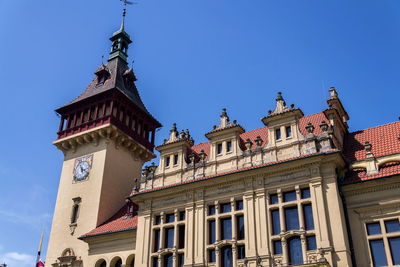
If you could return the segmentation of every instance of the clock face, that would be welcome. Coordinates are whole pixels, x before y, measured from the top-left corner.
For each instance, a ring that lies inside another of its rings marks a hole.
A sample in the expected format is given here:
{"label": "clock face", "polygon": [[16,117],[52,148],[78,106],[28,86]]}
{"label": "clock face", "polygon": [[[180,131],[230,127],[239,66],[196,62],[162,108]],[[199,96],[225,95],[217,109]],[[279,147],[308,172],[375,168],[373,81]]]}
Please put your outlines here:
{"label": "clock face", "polygon": [[89,175],[89,174],[91,167],[92,160],[92,156],[87,156],[76,160],[75,167],[73,172],[74,180],[77,181],[81,181],[86,179]]}

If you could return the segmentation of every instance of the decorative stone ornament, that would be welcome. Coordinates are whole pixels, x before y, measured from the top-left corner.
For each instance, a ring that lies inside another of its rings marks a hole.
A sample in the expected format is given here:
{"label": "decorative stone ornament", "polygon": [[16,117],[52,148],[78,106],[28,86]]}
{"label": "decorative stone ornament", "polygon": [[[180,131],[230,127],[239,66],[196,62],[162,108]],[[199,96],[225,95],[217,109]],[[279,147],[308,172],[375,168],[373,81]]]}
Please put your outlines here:
{"label": "decorative stone ornament", "polygon": [[249,138],[248,137],[244,143],[247,151],[249,151],[251,148],[252,144],[253,144]]}
{"label": "decorative stone ornament", "polygon": [[257,136],[255,140],[254,138],[254,142],[256,143],[257,147],[261,147],[263,142],[263,141],[260,136]]}

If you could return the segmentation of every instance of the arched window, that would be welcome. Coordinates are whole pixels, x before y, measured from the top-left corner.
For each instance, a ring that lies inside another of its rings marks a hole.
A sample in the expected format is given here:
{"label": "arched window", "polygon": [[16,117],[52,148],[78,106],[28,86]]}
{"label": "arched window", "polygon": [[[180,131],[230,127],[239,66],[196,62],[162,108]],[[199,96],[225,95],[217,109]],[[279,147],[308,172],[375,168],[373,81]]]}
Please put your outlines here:
{"label": "arched window", "polygon": [[233,267],[232,250],[231,246],[223,246],[221,250],[221,267]]}
{"label": "arched window", "polygon": [[131,255],[127,258],[126,263],[126,267],[134,267],[135,263],[135,255]]}
{"label": "arched window", "polygon": [[101,260],[97,262],[99,263],[96,264],[96,267],[106,267],[106,261],[105,260]]}
{"label": "arched window", "polygon": [[120,259],[118,259],[114,266],[115,267],[121,267],[122,265],[122,260]]}
{"label": "arched window", "polygon": [[292,265],[304,264],[303,263],[303,257],[302,252],[301,241],[299,237],[293,237],[289,239],[288,240],[289,264]]}

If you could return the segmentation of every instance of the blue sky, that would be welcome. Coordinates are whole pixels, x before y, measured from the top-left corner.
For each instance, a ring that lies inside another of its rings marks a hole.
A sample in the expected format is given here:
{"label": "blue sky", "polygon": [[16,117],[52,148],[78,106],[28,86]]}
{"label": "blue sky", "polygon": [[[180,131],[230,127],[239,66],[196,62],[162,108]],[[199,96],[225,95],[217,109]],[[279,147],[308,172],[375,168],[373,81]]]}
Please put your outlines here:
{"label": "blue sky", "polygon": [[[277,91],[282,91],[288,104],[293,103],[309,115],[326,108],[328,86],[336,86],[350,117],[350,129],[354,131],[398,120],[400,92],[400,0],[284,0],[200,0],[139,0],[139,4],[129,8],[126,28],[135,41],[129,52],[138,80],[137,84],[143,100],[150,111],[165,126],[158,132],[157,143],[166,137],[172,123],[176,122],[179,128],[189,128],[197,143],[205,141],[204,133],[217,123],[221,108],[226,107],[230,116],[249,130],[262,127],[260,119],[273,107]],[[0,0],[0,78],[2,122],[0,134],[0,186],[1,190],[0,213],[0,262],[5,261],[12,267],[32,266],[42,228],[45,230],[47,244],[63,156],[51,143],[55,140],[58,120],[53,110],[74,98],[87,86],[103,55],[107,56],[110,45],[108,38],[120,25],[121,3],[117,0],[72,0],[66,1],[44,0]]]}

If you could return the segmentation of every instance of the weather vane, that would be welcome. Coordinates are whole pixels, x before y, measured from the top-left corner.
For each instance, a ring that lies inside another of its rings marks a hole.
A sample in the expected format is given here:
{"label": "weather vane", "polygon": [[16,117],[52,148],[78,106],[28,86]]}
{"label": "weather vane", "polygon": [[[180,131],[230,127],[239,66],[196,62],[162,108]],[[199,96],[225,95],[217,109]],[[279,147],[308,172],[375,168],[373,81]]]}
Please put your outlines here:
{"label": "weather vane", "polygon": [[137,2],[134,2],[126,0],[119,0],[124,3],[123,16],[124,18],[126,14],[126,6],[129,5],[137,4]]}

